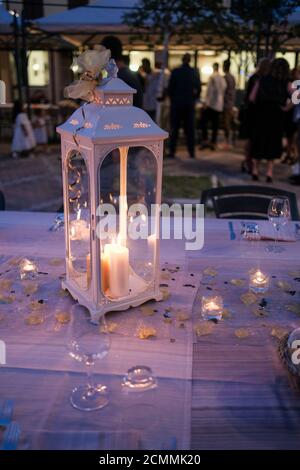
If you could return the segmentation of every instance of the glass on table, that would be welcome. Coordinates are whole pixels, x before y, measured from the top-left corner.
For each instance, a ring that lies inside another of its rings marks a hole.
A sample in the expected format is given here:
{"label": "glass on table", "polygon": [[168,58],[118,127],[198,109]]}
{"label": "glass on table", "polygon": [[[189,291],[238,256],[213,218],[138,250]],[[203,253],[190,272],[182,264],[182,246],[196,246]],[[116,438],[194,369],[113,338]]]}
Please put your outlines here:
{"label": "glass on table", "polygon": [[122,381],[122,390],[129,392],[140,392],[153,389],[157,387],[157,381],[152,372],[152,369],[147,366],[140,365],[129,368],[127,372]]}
{"label": "glass on table", "polygon": [[268,217],[270,222],[274,228],[275,234],[275,241],[273,245],[269,245],[265,248],[267,252],[280,253],[286,249],[278,245],[278,240],[280,228],[286,225],[290,221],[291,215],[289,199],[286,197],[275,197],[270,200],[268,211]]}
{"label": "glass on table", "polygon": [[91,411],[103,408],[109,403],[109,393],[107,387],[102,384],[95,384],[93,380],[92,369],[96,362],[104,358],[108,353],[110,346],[110,337],[105,320],[105,316],[101,317],[97,323],[91,321],[90,317],[78,304],[72,308],[70,326],[67,341],[67,349],[69,356],[86,366],[87,376],[87,383],[74,388],[71,394],[70,399],[72,406],[77,409],[87,411]]}

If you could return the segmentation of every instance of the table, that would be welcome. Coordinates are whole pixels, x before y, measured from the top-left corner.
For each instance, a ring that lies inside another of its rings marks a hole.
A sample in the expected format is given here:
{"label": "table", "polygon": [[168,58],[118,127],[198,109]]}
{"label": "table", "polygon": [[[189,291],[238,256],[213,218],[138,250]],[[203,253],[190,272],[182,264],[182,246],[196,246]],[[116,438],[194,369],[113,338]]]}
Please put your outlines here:
{"label": "table", "polygon": [[[149,423],[141,422],[132,426],[132,412],[151,416],[151,425],[155,431],[158,422],[165,437],[163,443],[160,435],[160,448],[225,449],[300,449],[300,396],[291,389],[286,372],[280,362],[277,352],[277,339],[270,334],[280,328],[291,329],[299,325],[299,316],[286,310],[287,305],[299,302],[299,284],[287,273],[300,270],[299,242],[283,243],[287,250],[276,257],[265,252],[265,241],[254,246],[250,243],[239,239],[230,240],[227,221],[208,219],[205,223],[205,246],[200,252],[184,253],[184,240],[161,240],[162,263],[181,263],[190,282],[199,285],[199,289],[189,290],[186,299],[193,300],[193,314],[196,325],[199,320],[199,300],[208,287],[221,292],[226,306],[231,316],[214,325],[212,333],[202,336],[193,336],[189,325],[185,331],[185,340],[178,339],[178,358],[188,358],[178,362],[178,368],[166,360],[160,380],[159,394],[149,398],[146,409],[144,397],[138,404],[136,397],[129,397],[124,413],[118,392],[120,371],[112,376],[109,372],[112,362],[102,372],[115,393],[112,407],[101,411],[95,423],[89,415],[80,415],[80,426],[89,431],[101,430],[100,439],[103,447],[123,446],[134,449]],[[22,415],[22,423],[29,432],[36,423],[36,416],[31,412],[40,413],[40,427],[54,431],[57,417],[66,422],[68,431],[77,426],[78,416],[76,411],[72,414],[66,404],[66,390],[70,390],[73,384],[78,383],[78,374],[64,367],[58,368],[54,365],[45,370],[29,370],[9,367],[1,369],[0,396],[15,394],[21,400],[16,403],[16,414]],[[0,215],[1,254],[7,257],[19,255],[24,256],[64,257],[63,232],[51,233],[47,231],[53,220],[55,214],[43,213],[13,213],[7,212]],[[244,305],[240,300],[240,295],[247,291],[247,281],[248,271],[260,262],[260,267],[272,276],[272,292],[275,300],[270,300],[271,312],[268,317],[258,318],[253,313],[252,306]],[[142,448],[156,448],[157,443],[150,432],[142,436]],[[296,293],[292,296],[276,286],[277,281],[290,282]],[[29,395],[32,390],[33,383],[42,393],[37,393],[38,401],[33,404]],[[158,396],[162,401],[161,408],[173,405],[171,409],[165,408],[165,414],[155,413],[159,408]],[[209,267],[217,272],[215,276],[200,275]],[[241,338],[236,335],[236,330],[247,330],[248,336]],[[230,284],[233,279],[244,280],[244,285],[238,286]],[[192,353],[192,381],[189,380],[189,362]],[[194,342],[193,353],[189,349],[191,336]],[[169,433],[172,427],[178,431],[176,437]],[[115,433],[114,429],[125,431],[121,437]],[[237,234],[239,230],[239,222],[235,220],[234,225]],[[22,381],[22,390],[16,393],[16,387]],[[152,347],[147,343],[148,355]],[[36,353],[32,344],[31,352]]]}

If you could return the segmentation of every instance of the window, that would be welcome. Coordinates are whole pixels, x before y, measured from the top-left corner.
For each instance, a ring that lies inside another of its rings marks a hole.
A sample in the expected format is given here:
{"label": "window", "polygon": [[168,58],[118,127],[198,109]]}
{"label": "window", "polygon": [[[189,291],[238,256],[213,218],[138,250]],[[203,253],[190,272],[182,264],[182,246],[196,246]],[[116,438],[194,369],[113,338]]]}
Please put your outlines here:
{"label": "window", "polygon": [[44,86],[48,85],[49,81],[49,73],[48,52],[46,51],[31,51],[30,54],[28,64],[28,77],[30,86]]}

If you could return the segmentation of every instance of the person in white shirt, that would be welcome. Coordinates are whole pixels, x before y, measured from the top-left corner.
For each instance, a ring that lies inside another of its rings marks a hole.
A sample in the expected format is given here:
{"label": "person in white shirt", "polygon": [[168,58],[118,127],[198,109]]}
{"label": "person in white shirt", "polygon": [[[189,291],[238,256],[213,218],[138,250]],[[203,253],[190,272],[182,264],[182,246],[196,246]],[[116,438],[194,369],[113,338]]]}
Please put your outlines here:
{"label": "person in white shirt", "polygon": [[[226,88],[226,82],[224,78],[220,75],[219,70],[219,64],[214,62],[213,67],[213,73],[210,77],[208,82],[205,102],[203,110],[202,123],[202,144],[201,148],[205,148],[210,146],[213,151],[216,147],[220,115],[223,111],[224,107],[224,96]],[[208,126],[210,122],[212,128],[211,141],[209,145],[208,140]]]}

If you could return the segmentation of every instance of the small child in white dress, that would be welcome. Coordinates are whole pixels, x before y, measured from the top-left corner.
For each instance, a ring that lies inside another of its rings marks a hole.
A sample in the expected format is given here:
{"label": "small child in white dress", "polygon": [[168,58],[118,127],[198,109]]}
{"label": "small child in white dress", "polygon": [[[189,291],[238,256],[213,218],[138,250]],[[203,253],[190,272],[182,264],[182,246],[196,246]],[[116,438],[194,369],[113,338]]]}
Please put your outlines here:
{"label": "small child in white dress", "polygon": [[36,142],[32,126],[27,114],[23,110],[19,100],[14,103],[13,115],[14,123],[14,130],[12,144],[12,157],[16,158],[19,156],[25,157],[29,156],[30,152],[35,148]]}

